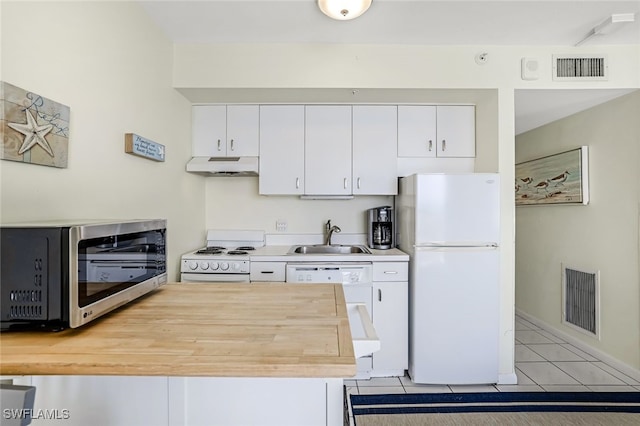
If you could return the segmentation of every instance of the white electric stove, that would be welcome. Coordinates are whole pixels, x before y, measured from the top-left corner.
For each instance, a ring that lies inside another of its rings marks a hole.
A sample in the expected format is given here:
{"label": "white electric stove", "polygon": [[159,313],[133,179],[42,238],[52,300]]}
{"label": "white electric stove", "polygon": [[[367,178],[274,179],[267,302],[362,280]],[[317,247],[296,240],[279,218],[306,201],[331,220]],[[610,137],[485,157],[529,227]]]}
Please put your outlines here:
{"label": "white electric stove", "polygon": [[181,259],[181,282],[223,282],[250,283],[250,252],[259,247],[263,247],[265,242],[264,231],[244,230],[208,230],[206,247],[184,254]]}

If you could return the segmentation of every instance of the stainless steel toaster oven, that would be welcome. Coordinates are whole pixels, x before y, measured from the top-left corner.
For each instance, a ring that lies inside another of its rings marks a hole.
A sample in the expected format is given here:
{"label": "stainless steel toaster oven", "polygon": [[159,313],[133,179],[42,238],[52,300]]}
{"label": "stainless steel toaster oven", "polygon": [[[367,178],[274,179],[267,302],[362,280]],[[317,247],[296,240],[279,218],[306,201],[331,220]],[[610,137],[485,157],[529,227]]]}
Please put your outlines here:
{"label": "stainless steel toaster oven", "polygon": [[57,329],[78,327],[147,293],[167,282],[166,263],[166,219],[152,220],[48,222],[25,224],[2,225],[0,229],[0,297],[0,316],[2,330],[26,328],[44,328]]}

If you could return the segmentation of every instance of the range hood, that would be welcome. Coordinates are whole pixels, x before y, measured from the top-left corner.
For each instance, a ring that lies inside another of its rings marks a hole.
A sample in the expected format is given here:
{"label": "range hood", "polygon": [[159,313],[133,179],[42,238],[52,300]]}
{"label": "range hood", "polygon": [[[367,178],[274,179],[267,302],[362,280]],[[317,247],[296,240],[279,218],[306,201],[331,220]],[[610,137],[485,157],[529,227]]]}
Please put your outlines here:
{"label": "range hood", "polygon": [[258,157],[193,157],[186,165],[186,171],[212,176],[230,177],[239,176],[258,176]]}

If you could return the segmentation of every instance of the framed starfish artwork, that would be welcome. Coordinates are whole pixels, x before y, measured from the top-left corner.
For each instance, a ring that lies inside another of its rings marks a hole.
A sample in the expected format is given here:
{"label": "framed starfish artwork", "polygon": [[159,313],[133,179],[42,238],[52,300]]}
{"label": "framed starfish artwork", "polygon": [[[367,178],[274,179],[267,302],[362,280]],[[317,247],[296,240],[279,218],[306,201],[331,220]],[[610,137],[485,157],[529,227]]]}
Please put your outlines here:
{"label": "framed starfish artwork", "polygon": [[63,168],[67,168],[70,108],[34,93],[17,87],[5,82],[0,82],[0,137],[2,144],[0,151],[0,159]]}
{"label": "framed starfish artwork", "polygon": [[517,206],[525,205],[570,204],[586,205],[589,201],[588,178],[588,146],[584,146],[575,149],[516,164],[515,171],[515,197]]}

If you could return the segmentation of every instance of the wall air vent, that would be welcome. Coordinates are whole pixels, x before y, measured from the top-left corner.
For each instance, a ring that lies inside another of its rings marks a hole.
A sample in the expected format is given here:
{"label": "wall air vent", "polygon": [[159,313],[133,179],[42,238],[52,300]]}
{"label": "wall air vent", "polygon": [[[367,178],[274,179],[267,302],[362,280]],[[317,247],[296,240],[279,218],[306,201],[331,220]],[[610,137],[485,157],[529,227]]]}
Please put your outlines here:
{"label": "wall air vent", "polygon": [[562,284],[563,314],[562,321],[564,324],[591,335],[599,339],[600,334],[600,305],[599,272],[580,270],[562,264]]}
{"label": "wall air vent", "polygon": [[608,63],[606,55],[553,55],[553,80],[560,81],[604,81],[608,80]]}

